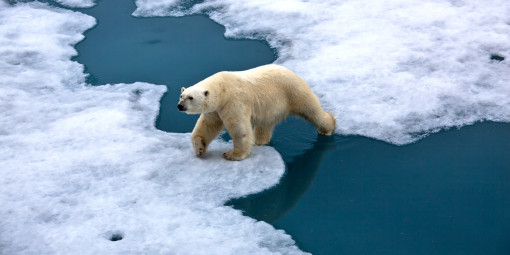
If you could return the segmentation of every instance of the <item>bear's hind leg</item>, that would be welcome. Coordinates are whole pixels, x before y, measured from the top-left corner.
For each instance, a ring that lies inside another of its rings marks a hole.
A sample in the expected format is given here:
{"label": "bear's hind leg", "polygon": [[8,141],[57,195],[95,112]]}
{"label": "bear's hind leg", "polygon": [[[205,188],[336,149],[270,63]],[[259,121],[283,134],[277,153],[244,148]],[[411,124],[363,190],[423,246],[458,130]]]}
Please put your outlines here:
{"label": "bear's hind leg", "polygon": [[312,124],[317,128],[317,132],[321,135],[330,136],[334,132],[336,121],[332,114],[321,110],[323,109],[319,106],[312,109],[308,108],[308,110],[298,113],[298,115],[302,117],[306,120]]}
{"label": "bear's hind leg", "polygon": [[316,125],[317,129],[317,131],[320,135],[331,136],[334,131],[336,123],[336,120],[331,113],[327,112],[324,112],[322,116],[322,118],[319,125]]}
{"label": "bear's hind leg", "polygon": [[255,140],[255,144],[259,146],[262,145],[268,144],[270,142],[272,135],[274,127],[275,126],[265,127],[255,126],[254,132]]}
{"label": "bear's hind leg", "polygon": [[201,157],[205,155],[208,145],[216,138],[222,129],[223,123],[216,112],[211,113],[202,114],[199,118],[192,133],[191,138],[194,149],[197,156]]}

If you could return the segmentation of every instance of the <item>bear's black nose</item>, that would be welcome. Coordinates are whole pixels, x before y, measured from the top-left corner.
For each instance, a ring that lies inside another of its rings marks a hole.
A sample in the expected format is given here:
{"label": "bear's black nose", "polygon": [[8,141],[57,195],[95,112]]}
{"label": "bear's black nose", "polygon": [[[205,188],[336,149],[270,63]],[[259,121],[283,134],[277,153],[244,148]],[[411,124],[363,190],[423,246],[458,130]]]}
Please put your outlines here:
{"label": "bear's black nose", "polygon": [[184,111],[184,106],[180,104],[178,104],[177,107],[179,111]]}

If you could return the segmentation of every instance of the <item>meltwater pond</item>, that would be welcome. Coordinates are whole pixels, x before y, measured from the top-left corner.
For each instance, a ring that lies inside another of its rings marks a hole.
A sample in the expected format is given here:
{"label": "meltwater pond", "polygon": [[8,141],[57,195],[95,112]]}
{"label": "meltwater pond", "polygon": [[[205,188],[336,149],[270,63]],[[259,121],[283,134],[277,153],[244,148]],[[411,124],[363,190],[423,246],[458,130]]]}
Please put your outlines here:
{"label": "meltwater pond", "polygon": [[[234,200],[227,203],[251,217],[268,222],[292,235],[302,250],[316,254],[510,254],[510,125],[499,123],[479,123],[472,126],[440,132],[411,145],[396,146],[364,137],[318,136],[312,126],[300,119],[290,118],[277,127],[270,145],[280,152],[286,164],[287,173],[278,185],[262,193]],[[273,62],[276,56],[266,43],[259,41],[224,39],[224,28],[201,15],[178,18],[136,18],[131,16],[135,5],[129,1],[101,1],[95,8],[79,10],[97,18],[99,24],[85,34],[86,39],[76,46],[80,54],[75,59],[86,66],[90,83],[98,84],[141,81],[167,85],[168,91],[161,101],[161,108],[156,127],[167,132],[191,132],[197,116],[189,116],[178,112],[175,108],[181,86],[187,87],[220,70],[241,70]]]}

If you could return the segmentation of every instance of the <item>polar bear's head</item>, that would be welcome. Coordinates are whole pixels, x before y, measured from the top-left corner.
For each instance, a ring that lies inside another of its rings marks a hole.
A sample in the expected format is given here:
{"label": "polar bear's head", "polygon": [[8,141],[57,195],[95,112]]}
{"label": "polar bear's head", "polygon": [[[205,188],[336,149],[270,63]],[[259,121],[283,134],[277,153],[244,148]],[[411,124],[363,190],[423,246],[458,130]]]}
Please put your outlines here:
{"label": "polar bear's head", "polygon": [[184,112],[188,114],[197,114],[209,112],[216,110],[214,109],[209,109],[211,104],[209,104],[209,91],[199,86],[194,86],[187,88],[181,87],[181,93],[180,100],[177,106],[179,111]]}

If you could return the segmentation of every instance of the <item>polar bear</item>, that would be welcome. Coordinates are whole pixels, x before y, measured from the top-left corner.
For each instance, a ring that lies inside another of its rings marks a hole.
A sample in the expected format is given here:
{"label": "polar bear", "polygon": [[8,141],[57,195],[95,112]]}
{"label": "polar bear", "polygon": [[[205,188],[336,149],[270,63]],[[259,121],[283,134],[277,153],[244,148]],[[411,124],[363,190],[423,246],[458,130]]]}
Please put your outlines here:
{"label": "polar bear", "polygon": [[297,115],[312,123],[317,129],[319,134],[328,136],[332,134],[335,128],[336,121],[332,114],[325,112],[321,106],[318,98],[303,79],[285,67],[272,64],[243,71],[233,72],[220,72],[213,75],[188,88],[181,88],[181,96],[177,107],[179,111],[189,114],[201,114],[191,135],[192,144],[198,157],[204,156],[208,145],[217,137],[224,126],[233,140],[233,149],[223,154],[224,158],[231,160],[243,160],[249,155],[253,144],[262,145],[269,143],[275,126],[289,115]]}

